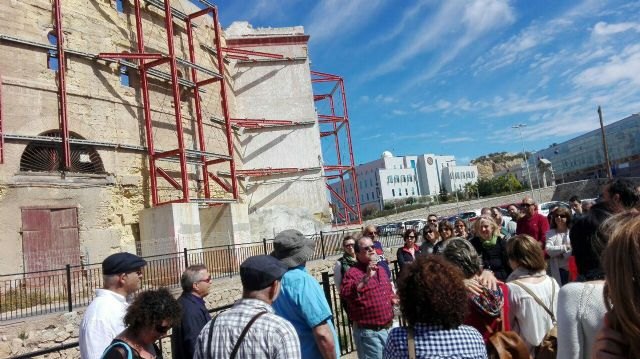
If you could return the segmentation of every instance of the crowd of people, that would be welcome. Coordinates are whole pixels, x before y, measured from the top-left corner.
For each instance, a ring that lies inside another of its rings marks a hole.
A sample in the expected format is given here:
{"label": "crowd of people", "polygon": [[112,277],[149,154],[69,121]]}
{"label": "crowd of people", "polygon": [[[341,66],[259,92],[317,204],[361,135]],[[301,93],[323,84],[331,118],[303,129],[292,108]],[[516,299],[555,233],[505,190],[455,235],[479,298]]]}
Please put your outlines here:
{"label": "crowd of people", "polygon": [[[343,238],[344,252],[334,265],[335,284],[352,326],[358,358],[492,358],[508,354],[510,358],[639,358],[640,350],[640,285],[636,279],[640,270],[640,191],[629,181],[616,178],[604,187],[599,202],[584,209],[577,199],[571,198],[571,208],[556,208],[546,217],[538,213],[536,202],[529,196],[508,208],[513,221],[505,221],[499,208],[486,208],[471,227],[464,221],[439,221],[436,214],[429,215],[424,230],[405,230],[403,246],[397,249],[398,278],[395,282],[375,226],[366,226],[360,234]],[[240,266],[242,297],[231,308],[211,318],[204,301],[211,289],[212,279],[205,265],[191,265],[181,276],[182,293],[177,300],[167,289],[146,290],[131,298],[140,288],[145,260],[128,252],[111,255],[102,263],[104,285],[85,312],[79,331],[81,358],[162,358],[156,341],[171,331],[172,358],[335,358],[340,356],[340,343],[334,324],[332,310],[317,280],[305,268],[307,260],[314,254],[315,242],[296,230],[287,230],[276,235],[272,254],[248,257]],[[397,313],[403,318],[398,326]]]}

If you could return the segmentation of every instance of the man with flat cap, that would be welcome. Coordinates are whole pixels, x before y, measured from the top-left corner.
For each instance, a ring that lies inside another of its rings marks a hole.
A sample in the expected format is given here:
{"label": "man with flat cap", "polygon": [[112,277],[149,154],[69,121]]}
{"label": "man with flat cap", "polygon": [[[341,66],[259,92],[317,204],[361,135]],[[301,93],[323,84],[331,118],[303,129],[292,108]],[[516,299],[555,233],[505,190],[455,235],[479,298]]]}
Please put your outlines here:
{"label": "man with flat cap", "polygon": [[272,305],[277,314],[291,322],[297,333],[300,341],[303,358],[336,358],[340,356],[339,342],[332,321],[332,313],[323,291],[318,282],[305,270],[305,263],[314,253],[315,244],[313,240],[304,236],[301,232],[294,230],[285,230],[277,235],[274,240],[274,250],[271,255],[279,259],[287,265],[288,271],[283,275],[279,298]]}
{"label": "man with flat cap", "polygon": [[127,298],[141,287],[142,269],[147,263],[143,258],[130,253],[123,252],[108,256],[102,263],[103,289],[96,289],[96,296],[85,312],[79,331],[79,344],[82,359],[98,359],[113,339],[125,329],[123,321],[128,305]]}
{"label": "man with flat cap", "polygon": [[300,344],[294,328],[289,322],[275,314],[271,305],[279,294],[281,285],[280,280],[288,269],[286,265],[274,257],[265,255],[251,256],[240,265],[240,275],[243,288],[242,299],[236,302],[232,308],[220,314],[204,326],[196,341],[194,359],[212,359],[245,358],[294,359],[301,358]]}

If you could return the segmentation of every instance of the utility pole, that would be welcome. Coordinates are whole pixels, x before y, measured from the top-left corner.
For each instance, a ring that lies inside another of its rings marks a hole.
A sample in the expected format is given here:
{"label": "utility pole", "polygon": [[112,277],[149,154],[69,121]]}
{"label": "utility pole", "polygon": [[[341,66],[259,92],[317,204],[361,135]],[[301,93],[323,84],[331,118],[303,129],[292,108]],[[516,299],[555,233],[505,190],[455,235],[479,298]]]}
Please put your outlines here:
{"label": "utility pole", "polygon": [[527,124],[520,124],[516,125],[513,125],[512,128],[520,130],[519,131],[519,133],[521,140],[523,148],[523,154],[527,172],[528,179],[529,181],[532,197],[535,201],[535,195],[532,182],[531,177],[528,161],[526,154],[526,153],[522,132],[522,128],[527,126],[525,125]]}
{"label": "utility pole", "polygon": [[597,112],[598,112],[600,124],[602,138],[602,142],[604,153],[605,158],[606,172],[609,179],[613,178],[610,162],[608,151],[608,147],[607,145],[603,121],[602,111],[600,106],[598,106]]}

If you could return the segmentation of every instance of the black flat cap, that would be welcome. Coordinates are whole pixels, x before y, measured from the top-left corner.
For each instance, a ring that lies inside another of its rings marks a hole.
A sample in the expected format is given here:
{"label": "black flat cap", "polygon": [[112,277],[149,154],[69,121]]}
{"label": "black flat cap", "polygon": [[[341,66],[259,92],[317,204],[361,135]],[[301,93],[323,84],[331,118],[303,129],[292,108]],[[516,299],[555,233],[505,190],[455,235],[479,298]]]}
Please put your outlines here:
{"label": "black flat cap", "polygon": [[247,258],[240,266],[240,274],[242,285],[245,290],[260,290],[270,286],[273,282],[282,278],[282,277],[288,269],[287,265],[273,256],[265,255],[260,255]]}
{"label": "black flat cap", "polygon": [[112,275],[116,274],[127,273],[138,269],[146,265],[147,263],[144,259],[136,255],[130,253],[124,252],[109,255],[102,263],[102,270],[104,275]]}

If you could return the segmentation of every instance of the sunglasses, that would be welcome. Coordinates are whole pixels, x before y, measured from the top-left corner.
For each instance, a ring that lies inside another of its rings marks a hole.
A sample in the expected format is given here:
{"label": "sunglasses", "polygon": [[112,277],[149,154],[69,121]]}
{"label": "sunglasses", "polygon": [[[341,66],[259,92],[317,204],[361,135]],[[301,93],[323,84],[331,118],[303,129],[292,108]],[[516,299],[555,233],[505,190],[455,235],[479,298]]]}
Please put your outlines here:
{"label": "sunglasses", "polygon": [[556,215],[553,217],[558,218],[566,218],[564,219],[568,218],[567,216],[563,215]]}
{"label": "sunglasses", "polygon": [[158,333],[163,334],[167,333],[170,328],[171,330],[171,326],[170,325],[164,326],[161,324],[157,324],[155,327],[155,331]]}
{"label": "sunglasses", "polygon": [[435,232],[432,231],[427,231],[426,234],[431,234]]}
{"label": "sunglasses", "polygon": [[212,277],[210,276],[206,278],[198,281],[198,282],[202,282],[211,283],[212,279]]}
{"label": "sunglasses", "polygon": [[414,235],[410,235],[409,234],[408,239],[414,239],[417,237]]}
{"label": "sunglasses", "polygon": [[344,244],[344,247],[354,247],[354,243],[347,243],[349,244]]}
{"label": "sunglasses", "polygon": [[366,246],[360,247],[361,251],[374,251],[375,249],[376,248],[372,245],[373,246]]}

